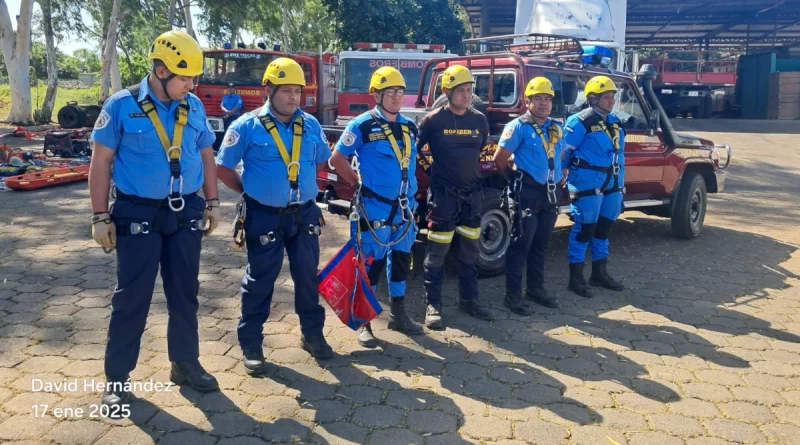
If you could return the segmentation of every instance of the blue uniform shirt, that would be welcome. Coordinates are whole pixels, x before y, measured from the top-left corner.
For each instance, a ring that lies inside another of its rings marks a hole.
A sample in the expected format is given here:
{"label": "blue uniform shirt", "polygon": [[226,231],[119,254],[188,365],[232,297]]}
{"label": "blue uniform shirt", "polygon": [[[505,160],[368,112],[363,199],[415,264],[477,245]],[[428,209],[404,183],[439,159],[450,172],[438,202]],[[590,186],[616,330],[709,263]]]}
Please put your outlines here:
{"label": "blue uniform shirt", "polygon": [[[375,121],[368,111],[350,120],[344,132],[334,148],[346,156],[357,155],[360,167],[362,184],[385,198],[393,199],[397,197],[400,191],[401,179],[401,168],[391,144],[385,137],[381,128]],[[417,150],[416,144],[417,130],[415,123],[398,113],[396,123],[409,125],[411,151],[408,170],[409,188],[407,192],[408,197],[413,198],[417,191],[417,182],[415,174]],[[402,154],[405,150],[399,128],[394,131],[395,136],[401,138],[397,143]],[[381,112],[379,108],[375,108],[380,116],[385,119],[385,115]]]}
{"label": "blue uniform shirt", "polygon": [[233,169],[243,160],[243,170],[242,177],[244,192],[264,205],[275,207],[285,207],[289,205],[290,184],[286,165],[274,140],[258,118],[269,113],[290,157],[292,153],[293,134],[292,125],[297,116],[302,115],[304,120],[304,127],[300,150],[298,181],[300,192],[300,201],[305,202],[315,199],[319,191],[316,182],[316,165],[327,161],[332,154],[320,124],[313,116],[298,109],[286,125],[273,115],[267,104],[254,112],[247,112],[231,124],[222,143],[216,159],[216,164]]}
{"label": "blue uniform shirt", "polygon": [[[175,125],[175,115],[180,102],[174,100],[166,104],[156,98],[150,91],[147,77],[140,83],[139,98],[134,98],[127,89],[120,90],[106,100],[92,132],[92,139],[116,152],[113,169],[113,181],[120,192],[145,198],[162,199],[170,195],[169,184],[171,176],[166,153],[151,121],[142,111],[137,101],[142,100],[149,94],[168,137],[171,142]],[[186,98],[189,107],[188,122],[184,127],[181,145],[182,150],[180,162],[183,181],[183,195],[198,191],[203,183],[203,166],[200,154],[200,149],[209,149],[215,139],[213,131],[208,127],[205,110],[199,98],[190,93]],[[177,181],[174,185],[177,192]]]}
{"label": "blue uniform shirt", "polygon": [[[514,162],[518,168],[528,173],[538,182],[542,184],[546,183],[548,170],[548,158],[543,142],[533,126],[517,118],[506,124],[498,145],[514,154]],[[554,182],[558,183],[562,179],[561,156],[566,148],[566,144],[563,137],[554,144]],[[560,123],[551,121],[549,117],[541,129],[545,138],[550,142],[548,128],[552,123],[560,127]]]}
{"label": "blue uniform shirt", "polygon": [[240,116],[243,110],[243,102],[241,96],[235,93],[233,94],[225,94],[222,99],[221,104],[222,107],[229,111],[235,109],[233,108],[239,107],[239,110],[235,111],[232,116]]}
{"label": "blue uniform shirt", "polygon": [[[614,144],[608,134],[600,129],[599,125],[594,125],[587,131],[579,113],[571,116],[567,120],[565,127],[565,140],[569,151],[564,161],[565,168],[570,165],[570,157],[578,157],[595,166],[608,167],[612,166]],[[607,177],[606,173],[571,166],[570,169],[569,182],[579,190],[600,187]],[[619,178],[619,187],[624,186],[624,145],[625,133],[621,126],[617,126],[619,139],[618,162],[620,167]],[[609,123],[620,124],[620,120],[613,114],[609,114],[607,120],[606,127],[610,129]],[[609,183],[607,188],[613,187],[613,178]],[[603,118],[598,112],[598,117]]]}

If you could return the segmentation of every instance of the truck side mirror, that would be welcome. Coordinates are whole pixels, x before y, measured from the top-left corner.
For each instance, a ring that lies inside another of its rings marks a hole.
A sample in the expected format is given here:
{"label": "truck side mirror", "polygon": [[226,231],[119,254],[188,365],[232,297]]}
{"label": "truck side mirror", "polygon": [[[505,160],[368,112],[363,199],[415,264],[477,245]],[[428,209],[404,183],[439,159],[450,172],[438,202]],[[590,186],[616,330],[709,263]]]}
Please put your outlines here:
{"label": "truck side mirror", "polygon": [[660,116],[658,111],[655,111],[650,117],[648,123],[648,130],[647,132],[648,136],[654,136],[659,127],[660,123]]}

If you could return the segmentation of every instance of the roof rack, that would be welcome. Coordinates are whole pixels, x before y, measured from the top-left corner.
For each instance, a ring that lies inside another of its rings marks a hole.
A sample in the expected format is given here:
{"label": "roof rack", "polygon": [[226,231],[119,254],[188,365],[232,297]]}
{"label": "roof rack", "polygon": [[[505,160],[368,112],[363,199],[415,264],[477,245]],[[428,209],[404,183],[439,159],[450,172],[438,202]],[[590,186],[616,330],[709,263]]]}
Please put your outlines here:
{"label": "roof rack", "polygon": [[[579,40],[575,37],[551,34],[531,33],[498,36],[474,38],[461,41],[466,44],[471,44],[495,46],[501,46],[505,51],[509,51],[526,56],[537,56],[549,58],[580,58],[583,54],[583,49]],[[524,38],[526,41],[519,43],[514,43],[514,39]]]}

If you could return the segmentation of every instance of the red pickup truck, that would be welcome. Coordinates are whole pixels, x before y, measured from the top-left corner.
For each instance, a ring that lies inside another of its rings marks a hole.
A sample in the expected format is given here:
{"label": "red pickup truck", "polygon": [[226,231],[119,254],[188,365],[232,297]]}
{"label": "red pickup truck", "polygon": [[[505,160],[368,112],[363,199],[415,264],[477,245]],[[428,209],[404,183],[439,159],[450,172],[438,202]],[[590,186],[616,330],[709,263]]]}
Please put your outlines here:
{"label": "red pickup truck", "polygon": [[[720,193],[724,188],[726,171],[731,161],[731,150],[729,146],[675,131],[652,89],[656,73],[653,65],[644,65],[637,76],[639,83],[630,75],[587,63],[579,42],[575,39],[529,34],[527,44],[506,46],[504,50],[427,61],[424,69],[415,108],[403,109],[400,113],[418,120],[431,110],[423,104],[439,104],[441,73],[451,64],[463,64],[471,70],[476,80],[475,91],[483,106],[478,109],[487,114],[492,135],[481,156],[484,195],[481,230],[481,254],[477,264],[483,276],[502,273],[505,263],[505,252],[510,242],[510,219],[501,206],[501,196],[507,183],[496,171],[492,157],[504,125],[526,111],[522,94],[528,81],[537,76],[545,76],[552,80],[556,94],[551,117],[561,121],[582,109],[584,84],[594,75],[603,74],[612,77],[619,89],[616,113],[626,131],[625,145],[626,187],[624,211],[634,210],[671,219],[673,233],[679,238],[692,239],[700,233],[704,221],[708,193]],[[319,200],[328,204],[329,212],[348,216],[354,188],[345,183],[330,166],[318,173]],[[415,172],[419,183],[417,224],[424,239],[428,177],[419,167]],[[559,213],[569,214],[569,195],[562,188],[558,208]],[[324,127],[332,147],[338,139],[344,127]],[[494,44],[501,37],[464,41]],[[427,147],[421,149],[431,162]]]}

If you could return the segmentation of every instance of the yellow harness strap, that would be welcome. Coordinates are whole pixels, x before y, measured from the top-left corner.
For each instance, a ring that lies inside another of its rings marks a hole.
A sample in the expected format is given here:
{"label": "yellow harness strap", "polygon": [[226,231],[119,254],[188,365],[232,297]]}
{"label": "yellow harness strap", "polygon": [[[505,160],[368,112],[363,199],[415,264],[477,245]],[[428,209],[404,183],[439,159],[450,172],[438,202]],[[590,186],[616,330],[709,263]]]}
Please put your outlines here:
{"label": "yellow harness strap", "polygon": [[169,160],[170,161],[179,160],[181,155],[181,146],[183,130],[188,121],[188,104],[185,99],[181,101],[176,112],[176,118],[172,141],[170,142],[165,129],[158,115],[154,104],[148,95],[140,103],[141,110],[147,115],[154,127]]}
{"label": "yellow harness strap", "polygon": [[402,153],[393,134],[387,123],[383,121],[380,125],[383,132],[387,139],[390,143],[401,168],[406,172],[406,178],[403,179],[407,181],[407,170],[409,166],[409,162],[411,151],[410,132],[409,127],[405,124],[400,124],[403,134],[403,142],[404,148]]}
{"label": "yellow harness strap", "polygon": [[277,146],[281,156],[287,167],[287,173],[292,189],[297,189],[300,164],[299,163],[301,148],[301,141],[303,133],[304,119],[302,115],[297,116],[292,124],[293,128],[293,134],[291,158],[289,154],[274,122],[268,114],[259,118],[262,124],[271,136]]}
{"label": "yellow harness strap", "polygon": [[614,151],[616,154],[619,150],[620,141],[619,138],[619,129],[617,123],[611,123],[611,128],[615,131],[613,136],[606,125],[604,121],[600,120],[599,125],[613,143]]}

